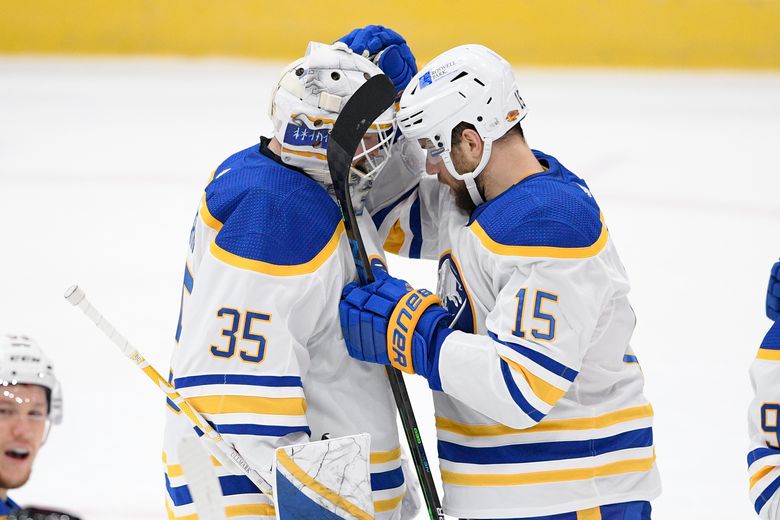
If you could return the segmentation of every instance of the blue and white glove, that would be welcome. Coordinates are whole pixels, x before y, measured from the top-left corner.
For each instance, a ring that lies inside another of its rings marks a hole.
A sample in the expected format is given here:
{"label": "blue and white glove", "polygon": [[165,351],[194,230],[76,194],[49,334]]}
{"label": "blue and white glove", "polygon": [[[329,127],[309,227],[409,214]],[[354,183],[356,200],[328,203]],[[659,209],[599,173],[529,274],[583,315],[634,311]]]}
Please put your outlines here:
{"label": "blue and white glove", "polygon": [[427,379],[432,390],[442,390],[438,367],[439,352],[446,337],[454,331],[446,326],[452,317],[439,303],[439,298],[424,289],[413,290],[406,282],[377,271],[378,280],[361,288],[357,283],[350,283],[344,289],[339,307],[341,327],[350,356],[358,360],[393,366],[404,372],[421,375]]}
{"label": "blue and white glove", "polygon": [[766,313],[769,318],[774,321],[780,321],[780,261],[774,264],[771,271],[768,287],[766,305]]}
{"label": "blue and white glove", "polygon": [[391,80],[396,88],[396,92],[402,91],[417,72],[417,65],[413,54],[405,40],[401,35],[391,29],[378,25],[369,25],[363,28],[355,29],[338,40],[347,44],[352,51],[367,57],[373,61]]}

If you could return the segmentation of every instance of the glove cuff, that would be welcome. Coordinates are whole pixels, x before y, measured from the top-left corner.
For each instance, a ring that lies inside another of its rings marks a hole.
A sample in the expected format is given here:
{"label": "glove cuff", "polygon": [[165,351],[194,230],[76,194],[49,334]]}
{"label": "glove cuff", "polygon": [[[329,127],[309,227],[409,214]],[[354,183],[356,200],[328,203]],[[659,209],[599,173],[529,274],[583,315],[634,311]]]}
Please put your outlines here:
{"label": "glove cuff", "polygon": [[447,326],[447,321],[452,318],[445,310],[441,319],[439,319],[433,331],[431,340],[428,344],[428,362],[427,366],[428,372],[426,375],[430,389],[437,391],[442,391],[442,384],[439,369],[439,360],[443,344],[448,336],[456,331]]}
{"label": "glove cuff", "polygon": [[415,372],[412,360],[412,346],[415,329],[425,310],[434,305],[440,304],[439,297],[424,289],[411,290],[400,299],[393,311],[388,322],[386,340],[388,356],[391,365],[404,372],[414,374]]}

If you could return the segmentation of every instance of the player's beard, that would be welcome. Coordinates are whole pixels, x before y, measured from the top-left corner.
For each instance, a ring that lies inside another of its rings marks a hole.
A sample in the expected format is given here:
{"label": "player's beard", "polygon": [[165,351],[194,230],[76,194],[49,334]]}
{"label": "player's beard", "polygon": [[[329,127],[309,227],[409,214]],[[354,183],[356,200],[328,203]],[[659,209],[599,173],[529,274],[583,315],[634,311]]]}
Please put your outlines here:
{"label": "player's beard", "polygon": [[[461,209],[470,214],[477,208],[471,197],[464,181],[455,179],[447,170],[444,166],[438,172],[438,181],[445,184],[451,189],[456,205]],[[453,149],[451,153],[452,163],[458,173],[472,171],[477,167],[478,163],[472,165],[461,155],[457,149]],[[475,179],[479,186],[479,178]]]}
{"label": "player's beard", "polygon": [[470,215],[476,208],[476,207],[472,200],[464,181],[457,180],[450,176],[449,173],[445,173],[446,176],[449,177],[449,181],[445,181],[453,195],[456,205],[461,209]]}

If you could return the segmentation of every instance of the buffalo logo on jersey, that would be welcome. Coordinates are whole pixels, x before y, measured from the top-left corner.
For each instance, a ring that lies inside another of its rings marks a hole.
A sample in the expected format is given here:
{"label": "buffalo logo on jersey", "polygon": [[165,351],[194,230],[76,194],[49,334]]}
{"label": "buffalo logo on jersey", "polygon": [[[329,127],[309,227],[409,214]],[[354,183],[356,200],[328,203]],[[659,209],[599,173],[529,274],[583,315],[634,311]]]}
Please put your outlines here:
{"label": "buffalo logo on jersey", "polygon": [[300,115],[293,118],[290,124],[287,125],[283,139],[285,144],[301,147],[308,147],[326,149],[329,139],[329,129],[317,128],[323,124],[323,120],[316,120],[311,123],[305,115]]}
{"label": "buffalo logo on jersey", "polygon": [[438,291],[441,296],[443,306],[453,318],[450,328],[468,333],[474,333],[473,307],[463,284],[463,278],[452,256],[449,252],[440,257],[438,272]]}
{"label": "buffalo logo on jersey", "polygon": [[426,289],[417,289],[409,292],[400,300],[393,311],[388,324],[387,339],[388,356],[392,365],[399,370],[412,374],[415,372],[411,358],[413,334],[421,316],[428,307],[441,303],[439,298]]}

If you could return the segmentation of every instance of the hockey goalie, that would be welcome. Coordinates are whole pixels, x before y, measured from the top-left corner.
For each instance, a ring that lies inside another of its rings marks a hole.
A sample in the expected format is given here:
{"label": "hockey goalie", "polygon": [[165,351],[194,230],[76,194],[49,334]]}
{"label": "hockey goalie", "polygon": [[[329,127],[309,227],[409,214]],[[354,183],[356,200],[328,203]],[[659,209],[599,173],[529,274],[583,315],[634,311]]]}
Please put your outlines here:
{"label": "hockey goalie", "polygon": [[[274,134],[224,160],[213,173],[203,193],[189,239],[180,312],[169,382],[256,470],[272,474],[273,501],[248,479],[217,458],[212,461],[226,517],[231,518],[332,518],[411,518],[417,506],[405,483],[392,394],[383,367],[358,362],[347,355],[339,323],[338,306],[342,288],[357,276],[338,206],[332,196],[325,150],[333,123],[352,93],[381,69],[342,45],[311,45],[307,55],[286,67],[272,93],[270,111]],[[384,267],[382,243],[368,214],[369,192],[381,171],[402,163],[391,159],[395,125],[392,107],[372,124],[356,154],[351,171],[353,205],[359,210],[359,227],[375,267]],[[201,433],[180,417],[181,409],[169,399],[163,452],[168,518],[193,518],[197,512],[182,459],[182,447]]]}

